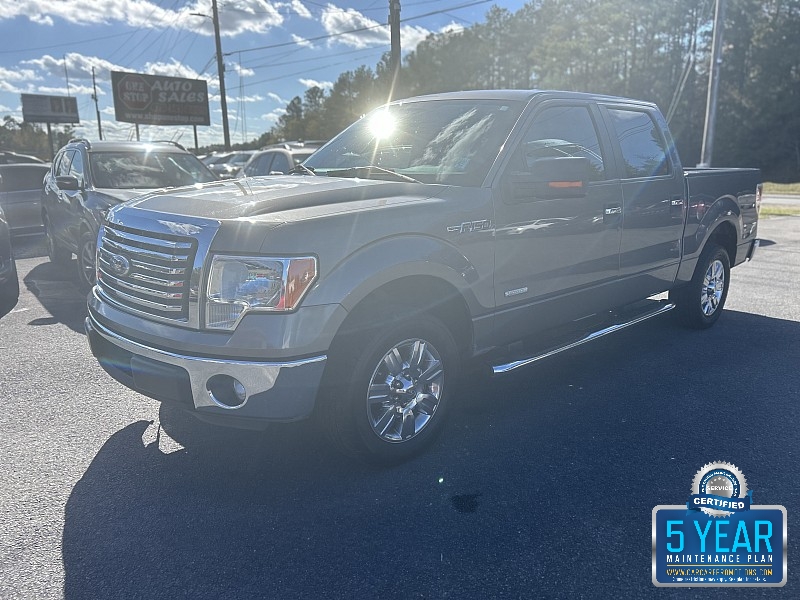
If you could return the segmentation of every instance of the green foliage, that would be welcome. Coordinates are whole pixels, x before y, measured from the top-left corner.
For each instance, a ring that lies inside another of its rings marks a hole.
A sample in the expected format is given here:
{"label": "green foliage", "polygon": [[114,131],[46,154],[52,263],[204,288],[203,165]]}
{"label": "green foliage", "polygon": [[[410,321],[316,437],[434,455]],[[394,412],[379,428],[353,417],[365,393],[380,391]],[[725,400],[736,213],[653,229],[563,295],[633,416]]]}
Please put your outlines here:
{"label": "green foliage", "polygon": [[[49,161],[51,157],[47,131],[38,124],[20,122],[10,116],[5,116],[0,127],[0,150],[14,151],[23,154],[33,155]],[[71,138],[75,137],[74,129],[68,124],[62,128],[57,126],[51,128],[53,139],[53,152],[67,143]]]}

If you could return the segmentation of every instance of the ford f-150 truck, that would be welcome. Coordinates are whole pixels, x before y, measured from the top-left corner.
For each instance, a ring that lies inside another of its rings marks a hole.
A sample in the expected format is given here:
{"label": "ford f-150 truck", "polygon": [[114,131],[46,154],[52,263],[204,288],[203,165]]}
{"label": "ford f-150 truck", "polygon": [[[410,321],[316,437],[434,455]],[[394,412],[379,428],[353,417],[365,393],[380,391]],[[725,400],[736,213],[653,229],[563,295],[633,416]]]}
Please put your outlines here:
{"label": "ford f-150 truck", "polygon": [[682,166],[663,117],[653,104],[621,98],[574,93],[514,90],[449,93],[395,101],[366,115],[285,176],[247,178],[151,193],[111,209],[97,240],[97,282],[90,295],[86,328],[93,353],[107,372],[125,385],[152,398],[182,406],[206,421],[257,429],[272,421],[292,421],[316,415],[344,451],[382,463],[412,457],[435,437],[450,410],[458,410],[460,373],[485,361],[499,374],[674,308],[685,324],[699,329],[713,325],[723,311],[732,267],[752,257],[757,245],[760,173],[753,169],[687,169]]}

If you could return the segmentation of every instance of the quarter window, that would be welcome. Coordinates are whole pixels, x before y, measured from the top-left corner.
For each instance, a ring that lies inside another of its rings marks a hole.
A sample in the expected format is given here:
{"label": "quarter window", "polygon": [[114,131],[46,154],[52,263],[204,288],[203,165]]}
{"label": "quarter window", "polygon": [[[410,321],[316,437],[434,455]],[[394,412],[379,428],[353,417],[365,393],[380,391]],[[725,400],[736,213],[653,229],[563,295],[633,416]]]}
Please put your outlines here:
{"label": "quarter window", "polygon": [[671,171],[665,144],[655,123],[646,112],[618,109],[609,110],[620,145],[624,162],[625,170],[624,176],[628,178],[638,178],[669,175]]}

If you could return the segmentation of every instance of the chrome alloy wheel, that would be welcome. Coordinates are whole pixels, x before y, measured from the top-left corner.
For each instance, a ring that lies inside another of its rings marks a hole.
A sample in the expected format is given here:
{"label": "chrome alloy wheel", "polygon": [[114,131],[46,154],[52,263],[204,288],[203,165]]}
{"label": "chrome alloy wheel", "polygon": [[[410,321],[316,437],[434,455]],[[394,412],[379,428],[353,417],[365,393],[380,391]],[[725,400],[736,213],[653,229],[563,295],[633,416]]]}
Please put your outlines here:
{"label": "chrome alloy wheel", "polygon": [[367,396],[367,414],[372,430],[381,440],[392,443],[405,442],[420,433],[433,418],[442,397],[444,374],[441,356],[433,345],[422,339],[409,339],[397,344],[384,355],[373,372]]}
{"label": "chrome alloy wheel", "polygon": [[723,263],[719,260],[714,260],[709,266],[704,276],[701,294],[701,307],[704,315],[711,316],[717,309],[720,304],[725,288],[725,271]]}

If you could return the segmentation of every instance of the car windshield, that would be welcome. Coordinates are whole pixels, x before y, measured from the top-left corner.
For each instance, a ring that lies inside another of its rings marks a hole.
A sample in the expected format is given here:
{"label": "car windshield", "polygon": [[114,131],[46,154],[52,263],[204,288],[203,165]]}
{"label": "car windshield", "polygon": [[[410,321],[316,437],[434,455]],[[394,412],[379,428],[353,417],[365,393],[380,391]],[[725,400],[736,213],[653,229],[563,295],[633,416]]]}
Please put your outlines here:
{"label": "car windshield", "polygon": [[99,188],[118,189],[128,189],[139,188],[148,189],[188,185],[216,180],[215,176],[193,155],[173,152],[110,152],[94,152],[90,154],[91,171],[95,186]]}
{"label": "car windshield", "polygon": [[362,167],[373,166],[391,170],[423,182],[468,186],[481,185],[522,109],[522,103],[510,101],[465,100],[441,100],[394,104],[373,111],[344,131],[327,145],[313,154],[304,164],[323,176],[329,171],[341,176],[343,170],[352,169],[360,176],[365,176]]}

